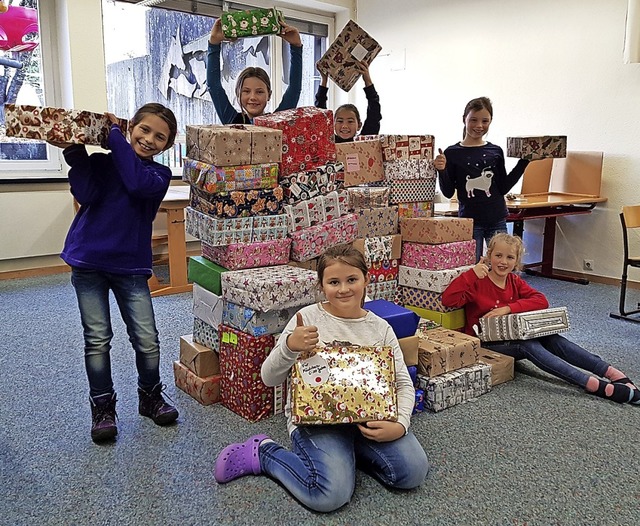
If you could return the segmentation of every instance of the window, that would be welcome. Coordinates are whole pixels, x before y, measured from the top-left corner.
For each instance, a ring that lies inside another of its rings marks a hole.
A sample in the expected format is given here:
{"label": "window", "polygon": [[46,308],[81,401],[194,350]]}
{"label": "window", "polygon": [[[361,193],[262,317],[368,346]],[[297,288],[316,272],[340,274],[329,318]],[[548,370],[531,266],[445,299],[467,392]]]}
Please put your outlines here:
{"label": "window", "polygon": [[[107,78],[108,109],[119,116],[130,118],[137,108],[150,101],[159,102],[171,108],[177,116],[180,135],[185,134],[186,124],[210,124],[219,122],[206,86],[206,67],[208,38],[213,24],[222,11],[222,3],[215,0],[202,1],[180,0],[151,1],[156,7],[134,6],[134,0],[102,0]],[[225,43],[222,49],[222,82],[231,102],[235,103],[235,80],[246,66],[260,66],[270,73],[273,91],[272,102],[278,103],[287,87],[289,64],[289,46],[274,35],[252,38],[239,39],[234,43]],[[286,21],[300,29],[303,45],[303,72],[313,71],[314,75],[303,74],[303,87],[299,106],[313,105],[319,77],[315,69],[315,63],[325,51],[331,18],[284,11]],[[158,159],[173,168],[178,176],[185,147],[178,138],[176,146]],[[228,10],[247,9],[251,7],[229,3]],[[275,109],[268,106],[267,111]]]}
{"label": "window", "polygon": [[[42,38],[41,27],[45,26],[44,21],[50,16],[51,4],[47,8],[37,0],[0,0],[0,28],[0,108],[6,103],[24,104],[41,106],[46,104],[47,94],[51,87],[46,78],[51,76],[45,68],[50,50],[46,38]],[[65,177],[59,173],[60,165],[58,153],[44,142],[6,137],[4,110],[0,114],[0,166],[1,178],[5,180],[20,180],[37,172],[42,177]],[[46,173],[42,170],[58,171]]]}

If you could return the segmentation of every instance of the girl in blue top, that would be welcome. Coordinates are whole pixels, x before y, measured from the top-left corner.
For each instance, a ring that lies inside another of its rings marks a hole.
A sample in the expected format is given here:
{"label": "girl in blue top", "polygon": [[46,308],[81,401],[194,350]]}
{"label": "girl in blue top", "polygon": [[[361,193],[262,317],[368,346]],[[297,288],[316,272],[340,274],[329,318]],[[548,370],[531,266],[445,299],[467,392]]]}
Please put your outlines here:
{"label": "girl in blue top", "polygon": [[473,237],[476,242],[476,261],[479,261],[483,253],[484,241],[489,242],[493,235],[499,232],[507,232],[506,219],[508,212],[504,197],[522,176],[529,161],[520,159],[512,171],[507,174],[502,148],[484,140],[492,121],[493,111],[491,101],[485,96],[468,101],[463,114],[463,140],[447,148],[443,154],[441,150],[435,161],[435,166],[439,173],[439,185],[444,197],[451,198],[456,190],[459,204],[459,216],[474,219]]}
{"label": "girl in blue top", "polygon": [[83,328],[85,364],[89,382],[92,417],[91,437],[96,442],[112,439],[117,435],[115,403],[116,399],[111,373],[110,354],[112,331],[110,313],[109,290],[113,292],[135,352],[138,375],[139,413],[150,418],[158,425],[164,425],[177,420],[178,411],[163,399],[159,370],[159,342],[149,288],[147,282],[152,273],[152,223],[169,186],[172,174],[169,168],[153,161],[154,156],[172,146],[178,128],[173,112],[160,104],[150,103],[141,107],[130,121],[130,143],[125,137],[111,114],[106,114],[113,124],[108,137],[109,152],[88,154],[84,145],[53,144],[64,149],[63,154],[70,168],[68,175],[72,194],[80,206],[69,230],[61,257],[71,268],[71,281],[76,293]]}
{"label": "girl in blue top", "polygon": [[[248,67],[243,70],[236,81],[235,95],[241,109],[239,113],[231,104],[222,85],[220,63],[221,44],[224,38],[221,21],[219,18],[214,24],[209,38],[207,68],[207,82],[211,97],[221,122],[225,124],[251,124],[255,117],[263,115],[272,93],[270,80],[268,75],[264,69],[257,67]],[[295,27],[285,25],[280,36],[290,44],[290,50],[291,60],[289,85],[280,104],[275,111],[280,111],[297,107],[302,88],[302,43],[299,32]]]}

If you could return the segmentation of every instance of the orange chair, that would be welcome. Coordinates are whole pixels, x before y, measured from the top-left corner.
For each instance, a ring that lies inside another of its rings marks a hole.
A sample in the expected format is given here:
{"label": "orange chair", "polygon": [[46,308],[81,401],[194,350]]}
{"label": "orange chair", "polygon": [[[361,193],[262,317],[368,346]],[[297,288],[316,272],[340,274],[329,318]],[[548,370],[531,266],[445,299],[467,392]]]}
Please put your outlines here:
{"label": "orange chair", "polygon": [[634,316],[640,313],[640,304],[638,304],[636,309],[627,311],[625,306],[626,300],[628,269],[630,267],[640,268],[640,256],[629,256],[629,230],[640,228],[640,205],[631,205],[629,206],[623,206],[620,218],[622,227],[624,256],[621,282],[619,306],[619,313],[611,313],[609,317],[636,322],[640,322],[640,316]]}

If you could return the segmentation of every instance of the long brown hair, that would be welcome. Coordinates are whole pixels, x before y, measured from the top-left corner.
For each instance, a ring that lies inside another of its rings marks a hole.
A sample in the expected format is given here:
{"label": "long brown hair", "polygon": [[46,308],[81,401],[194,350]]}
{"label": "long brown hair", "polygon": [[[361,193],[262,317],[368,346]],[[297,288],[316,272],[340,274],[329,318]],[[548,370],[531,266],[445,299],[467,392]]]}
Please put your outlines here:
{"label": "long brown hair", "polygon": [[[473,99],[469,101],[465,107],[463,115],[463,123],[465,123],[465,120],[468,114],[472,111],[476,112],[485,109],[489,112],[492,119],[493,117],[493,109],[491,100],[487,97],[479,97]],[[466,125],[463,128],[463,141],[466,136]]]}
{"label": "long brown hair", "polygon": [[147,103],[138,109],[130,121],[129,126],[131,129],[141,122],[144,117],[148,115],[155,115],[161,118],[168,125],[169,131],[169,135],[167,139],[167,143],[164,150],[169,149],[174,143],[177,132],[177,121],[173,111],[159,103]]}
{"label": "long brown hair", "polygon": [[244,69],[237,78],[235,89],[235,94],[239,105],[240,105],[243,118],[246,113],[245,109],[242,106],[241,99],[241,95],[244,81],[249,78],[256,78],[261,81],[266,85],[268,93],[268,98],[270,99],[272,92],[270,79],[268,74],[263,68],[250,66]]}

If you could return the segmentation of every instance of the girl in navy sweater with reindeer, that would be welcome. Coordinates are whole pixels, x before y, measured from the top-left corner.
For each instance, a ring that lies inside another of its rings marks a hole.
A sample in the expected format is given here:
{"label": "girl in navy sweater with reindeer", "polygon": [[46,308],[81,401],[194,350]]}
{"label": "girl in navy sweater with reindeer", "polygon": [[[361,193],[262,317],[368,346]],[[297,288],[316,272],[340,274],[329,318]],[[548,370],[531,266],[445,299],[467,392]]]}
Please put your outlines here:
{"label": "girl in navy sweater with reindeer", "polygon": [[473,237],[476,242],[476,262],[483,255],[483,241],[488,242],[497,232],[507,232],[506,226],[507,208],[504,197],[522,176],[529,161],[520,159],[513,170],[507,175],[502,147],[483,140],[492,121],[493,111],[491,101],[485,97],[480,97],[467,102],[463,115],[464,128],[462,141],[447,148],[443,154],[441,150],[435,161],[435,166],[439,173],[440,190],[445,197],[451,198],[456,190],[459,203],[459,216],[474,219]]}

